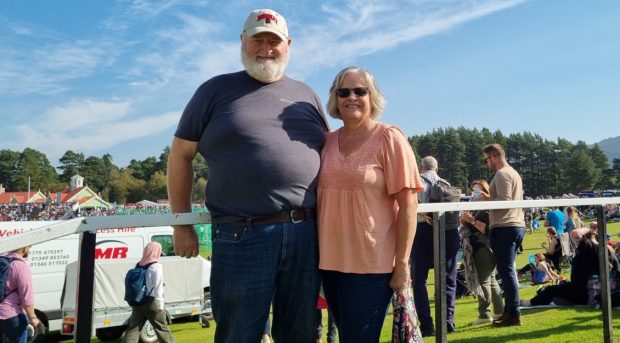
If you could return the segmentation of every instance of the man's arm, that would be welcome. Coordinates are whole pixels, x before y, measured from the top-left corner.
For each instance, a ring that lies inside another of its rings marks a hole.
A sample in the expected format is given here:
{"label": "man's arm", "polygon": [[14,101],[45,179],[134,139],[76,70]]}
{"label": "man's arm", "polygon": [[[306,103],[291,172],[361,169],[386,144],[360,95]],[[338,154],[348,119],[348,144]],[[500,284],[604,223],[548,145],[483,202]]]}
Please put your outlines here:
{"label": "man's arm", "polygon": [[578,246],[580,241],[583,236],[589,232],[590,232],[590,228],[581,228],[577,229],[574,229],[569,232],[569,236],[571,240],[575,246]]}
{"label": "man's arm", "polygon": [[34,310],[34,305],[28,305],[23,307],[26,313],[30,323],[32,324],[32,326],[36,327],[39,325],[40,321],[36,315],[35,311]]}
{"label": "man's arm", "polygon": [[496,196],[494,200],[499,201],[503,200],[506,201],[513,200],[512,195],[512,181],[507,173],[503,172],[497,172],[494,179],[496,186]]}
{"label": "man's arm", "polygon": [[[167,172],[168,170],[167,181],[168,195],[170,206],[172,213],[178,213],[191,212],[191,199],[194,173],[192,162],[196,155],[198,150],[198,142],[189,141],[176,137],[174,137],[168,158]],[[190,257],[197,256],[198,252],[198,237],[192,225],[180,225],[174,226],[173,241],[175,254],[182,257]]]}

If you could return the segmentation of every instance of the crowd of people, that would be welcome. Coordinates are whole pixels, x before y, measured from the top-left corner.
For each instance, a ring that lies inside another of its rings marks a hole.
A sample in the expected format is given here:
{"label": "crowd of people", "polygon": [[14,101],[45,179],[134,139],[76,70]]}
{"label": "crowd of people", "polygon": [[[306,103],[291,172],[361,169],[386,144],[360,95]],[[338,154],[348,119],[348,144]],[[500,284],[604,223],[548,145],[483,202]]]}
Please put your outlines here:
{"label": "crowd of people", "polygon": [[[74,202],[60,203],[62,204],[41,202],[39,203],[28,203],[0,204],[0,221],[43,221],[64,220],[76,217],[103,216],[126,215],[153,214],[165,214],[171,212],[169,206],[134,206],[118,205],[107,208],[97,207],[93,208],[87,207],[77,207]],[[206,211],[205,205],[198,205],[194,204],[191,211],[195,212]]]}
{"label": "crowd of people", "polygon": [[0,221],[47,221],[52,220],[67,219],[67,216],[72,216],[74,212],[73,208],[76,203],[49,203],[42,202],[38,203],[27,203],[5,204],[0,204]]}
{"label": "crowd of people", "polygon": [[74,202],[58,203],[38,202],[40,203],[27,203],[5,204],[0,204],[0,221],[43,221],[64,220],[76,217],[99,216],[107,216],[116,215],[117,207],[112,207],[108,209],[104,208],[93,208],[77,207]]}

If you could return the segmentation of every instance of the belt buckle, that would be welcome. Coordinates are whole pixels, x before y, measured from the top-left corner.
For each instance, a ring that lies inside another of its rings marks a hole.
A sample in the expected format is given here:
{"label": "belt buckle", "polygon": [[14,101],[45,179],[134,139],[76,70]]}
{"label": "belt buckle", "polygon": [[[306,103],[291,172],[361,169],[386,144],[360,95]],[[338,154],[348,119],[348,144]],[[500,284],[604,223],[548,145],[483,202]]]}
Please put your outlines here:
{"label": "belt buckle", "polygon": [[303,222],[305,218],[304,218],[297,220],[294,217],[294,213],[298,211],[297,209],[292,209],[289,214],[290,218],[290,222],[294,224],[297,224]]}

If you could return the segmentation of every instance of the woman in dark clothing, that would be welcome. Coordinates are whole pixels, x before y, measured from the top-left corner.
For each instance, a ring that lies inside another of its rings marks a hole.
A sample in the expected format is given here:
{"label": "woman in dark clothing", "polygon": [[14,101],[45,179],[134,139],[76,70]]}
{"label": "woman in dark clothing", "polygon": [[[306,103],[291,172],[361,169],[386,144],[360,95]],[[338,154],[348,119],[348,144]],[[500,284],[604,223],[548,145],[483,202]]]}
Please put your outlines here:
{"label": "woman in dark clothing", "polygon": [[560,241],[560,237],[554,227],[548,227],[546,235],[548,242],[546,243],[542,243],[541,246],[547,250],[544,254],[545,259],[551,262],[553,267],[557,270],[558,273],[561,272],[560,261],[562,254],[562,250]]}
{"label": "woman in dark clothing", "polygon": [[[530,300],[522,300],[521,306],[527,306],[546,305],[551,303],[554,298],[562,298],[573,304],[588,304],[588,295],[587,284],[590,277],[599,274],[598,251],[599,247],[596,238],[596,231],[591,230],[582,236],[577,247],[575,256],[572,261],[571,272],[571,281],[556,285],[549,286],[539,290],[536,296]],[[614,254],[610,252],[609,259],[612,266],[611,270],[620,271],[620,265]],[[589,229],[576,229],[572,231],[588,230]]]}
{"label": "woman in dark clothing", "polygon": [[[479,290],[470,290],[477,295],[479,316],[473,323],[478,324],[490,323],[504,312],[504,305],[500,287],[495,277],[495,270],[496,268],[495,257],[491,249],[488,234],[489,215],[488,210],[480,210],[473,213],[464,212],[460,218],[461,229],[460,233],[462,238],[461,242],[464,253],[471,250],[471,258],[463,258],[467,278],[469,277],[467,270],[474,270],[478,280]],[[483,201],[488,199],[490,193],[488,183],[484,180],[474,180],[471,186],[472,194],[471,201]],[[491,317],[490,307],[492,303],[495,316]]]}

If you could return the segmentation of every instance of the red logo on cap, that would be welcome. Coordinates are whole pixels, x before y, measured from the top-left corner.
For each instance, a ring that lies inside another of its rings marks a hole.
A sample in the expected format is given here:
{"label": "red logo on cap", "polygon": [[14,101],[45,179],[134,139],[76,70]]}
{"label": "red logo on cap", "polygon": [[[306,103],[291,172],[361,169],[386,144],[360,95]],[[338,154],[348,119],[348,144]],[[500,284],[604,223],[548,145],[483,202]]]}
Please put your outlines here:
{"label": "red logo on cap", "polygon": [[264,19],[266,24],[270,24],[271,19],[272,20],[277,24],[277,19],[274,15],[266,13],[262,13],[264,14],[260,14],[257,18],[257,21]]}

